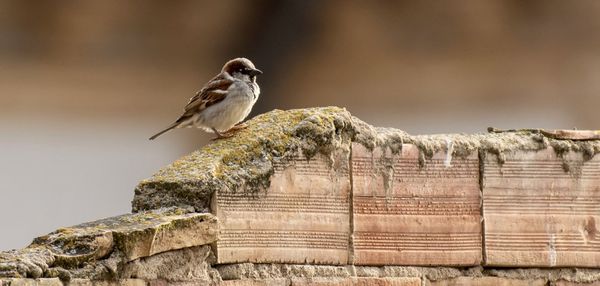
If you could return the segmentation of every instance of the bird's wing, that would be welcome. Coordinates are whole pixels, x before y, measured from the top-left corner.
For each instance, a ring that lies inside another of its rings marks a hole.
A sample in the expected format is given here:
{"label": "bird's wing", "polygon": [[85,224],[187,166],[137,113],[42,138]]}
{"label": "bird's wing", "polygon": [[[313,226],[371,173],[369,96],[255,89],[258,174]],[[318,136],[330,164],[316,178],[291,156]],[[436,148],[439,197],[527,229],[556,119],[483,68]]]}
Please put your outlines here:
{"label": "bird's wing", "polygon": [[184,114],[177,120],[180,121],[189,117],[198,112],[225,99],[227,92],[228,88],[233,84],[233,78],[225,74],[220,74],[208,82],[207,85],[197,92],[195,96],[191,98],[187,104],[184,109]]}

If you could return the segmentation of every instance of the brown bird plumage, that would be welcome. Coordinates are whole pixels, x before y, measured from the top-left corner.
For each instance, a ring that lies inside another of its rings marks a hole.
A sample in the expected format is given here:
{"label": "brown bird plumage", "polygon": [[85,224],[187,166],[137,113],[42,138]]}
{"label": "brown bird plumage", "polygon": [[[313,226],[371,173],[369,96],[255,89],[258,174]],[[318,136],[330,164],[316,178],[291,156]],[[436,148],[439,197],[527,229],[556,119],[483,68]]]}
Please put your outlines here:
{"label": "brown bird plumage", "polygon": [[199,91],[189,101],[185,107],[183,113],[175,122],[165,129],[149,138],[152,140],[172,129],[177,128],[194,126],[210,130],[217,134],[218,138],[230,137],[220,132],[227,131],[236,124],[242,121],[248,114],[259,96],[260,90],[256,81],[256,76],[263,73],[260,70],[256,69],[253,63],[247,59],[243,58],[238,58],[228,61],[222,68],[221,73],[213,78]]}

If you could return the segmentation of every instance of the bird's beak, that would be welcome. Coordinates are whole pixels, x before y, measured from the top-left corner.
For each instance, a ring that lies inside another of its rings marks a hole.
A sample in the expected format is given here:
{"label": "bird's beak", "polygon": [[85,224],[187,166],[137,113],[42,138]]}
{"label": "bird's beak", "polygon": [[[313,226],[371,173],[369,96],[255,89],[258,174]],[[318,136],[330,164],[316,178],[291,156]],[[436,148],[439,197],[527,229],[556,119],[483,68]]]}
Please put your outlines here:
{"label": "bird's beak", "polygon": [[264,73],[263,72],[257,69],[252,69],[249,74],[252,76],[260,75]]}

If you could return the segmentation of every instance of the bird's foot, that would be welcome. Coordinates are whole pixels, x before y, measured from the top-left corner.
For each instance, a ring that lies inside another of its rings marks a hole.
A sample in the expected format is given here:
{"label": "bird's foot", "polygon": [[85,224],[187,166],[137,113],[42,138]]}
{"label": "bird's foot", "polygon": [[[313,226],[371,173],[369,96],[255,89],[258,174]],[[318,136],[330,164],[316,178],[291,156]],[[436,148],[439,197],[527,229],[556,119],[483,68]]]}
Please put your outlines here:
{"label": "bird's foot", "polygon": [[232,129],[226,131],[222,133],[217,130],[214,128],[212,128],[213,132],[218,136],[216,137],[211,139],[211,141],[215,141],[217,140],[229,138],[233,136],[234,135],[233,132],[228,132]]}
{"label": "bird's foot", "polygon": [[232,137],[237,131],[245,129],[248,127],[248,124],[241,122],[228,129],[228,130],[221,132],[220,132],[214,128],[212,129],[215,134],[217,134],[217,137],[216,137],[211,140],[216,140],[228,138]]}
{"label": "bird's foot", "polygon": [[240,122],[229,129],[230,130],[225,131],[225,133],[227,133],[231,132],[248,128],[249,125],[248,124],[244,122]]}

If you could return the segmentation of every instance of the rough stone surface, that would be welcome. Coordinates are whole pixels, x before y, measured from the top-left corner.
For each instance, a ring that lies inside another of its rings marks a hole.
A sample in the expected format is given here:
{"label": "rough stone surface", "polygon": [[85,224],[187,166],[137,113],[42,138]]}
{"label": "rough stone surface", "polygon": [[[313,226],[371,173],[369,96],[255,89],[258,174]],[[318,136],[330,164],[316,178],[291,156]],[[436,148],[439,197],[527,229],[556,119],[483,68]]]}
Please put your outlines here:
{"label": "rough stone surface", "polygon": [[35,278],[39,278],[43,276],[44,272],[46,272],[54,262],[55,258],[51,251],[43,247],[31,246],[23,249],[0,252],[0,277],[10,277],[23,278],[28,277]]}
{"label": "rough stone surface", "polygon": [[482,270],[482,274],[486,276],[493,276],[512,279],[543,279],[551,282],[562,281],[560,280],[578,283],[588,283],[600,281],[600,269],[582,268],[557,268],[553,269],[547,268],[529,268],[501,269],[487,268]]}
{"label": "rough stone surface", "polygon": [[582,153],[572,152],[558,153],[553,147],[536,151],[518,151],[505,155],[504,162],[500,165],[493,156],[488,156],[484,162],[483,179],[483,209],[485,220],[486,264],[498,266],[535,266],[554,267],[558,266],[595,267],[600,266],[600,170],[600,155],[587,160]]}
{"label": "rough stone surface", "polygon": [[65,286],[145,286],[147,285],[146,281],[139,279],[123,279],[112,281],[93,280],[87,279],[72,279],[71,281],[66,283]]}
{"label": "rough stone surface", "polygon": [[62,229],[43,237],[35,239],[33,244],[49,245],[58,260],[67,266],[73,263],[78,263],[107,256],[114,247],[121,251],[127,260],[132,260],[171,250],[211,243],[216,240],[218,230],[217,221],[211,214],[186,213],[184,209],[161,209],[155,211],[124,215]]}
{"label": "rough stone surface", "polygon": [[504,269],[484,268],[480,266],[468,268],[442,267],[391,266],[336,266],[314,265],[270,264],[239,263],[227,265],[216,265],[215,267],[224,281],[233,280],[265,280],[279,278],[328,278],[373,277],[383,278],[400,277],[414,277],[423,278],[433,282],[461,277],[497,277],[512,280],[541,280],[553,282],[562,280],[580,283],[588,283],[600,280],[600,269],[559,268],[553,269],[526,268],[518,269]]}
{"label": "rough stone surface", "polygon": [[312,279],[296,278],[291,280],[291,286],[307,286],[311,285],[318,286],[421,286],[421,279],[417,278],[404,278],[406,277],[398,278],[357,278],[354,277],[350,278],[316,278]]}
{"label": "rough stone surface", "polygon": [[600,282],[582,283],[578,283],[561,280],[556,282],[555,282],[553,286],[600,286]]}
{"label": "rough stone surface", "polygon": [[89,286],[145,286],[147,285],[146,281],[138,279],[125,279],[113,281],[95,281],[88,279],[73,279],[67,282],[63,282],[57,278],[42,278],[38,279],[21,278],[11,279],[4,282],[5,284],[0,280],[0,285],[21,286]]}
{"label": "rough stone surface", "polygon": [[477,268],[473,269],[462,269],[446,267],[424,267],[402,266],[383,266],[379,267],[363,266],[336,266],[314,265],[272,264],[263,264],[241,263],[240,264],[220,265],[214,266],[219,272],[223,280],[269,279],[278,278],[320,278],[327,277],[331,278],[370,277],[388,278],[391,277],[423,277],[432,280],[448,279],[467,275],[472,276],[482,276],[481,269]]}
{"label": "rough stone surface", "polygon": [[532,280],[522,280],[512,279],[493,277],[460,277],[452,279],[425,283],[425,286],[546,286],[546,281],[542,279]]}
{"label": "rough stone surface", "polygon": [[295,277],[352,277],[352,267],[344,266],[309,265],[283,264],[265,264],[239,263],[241,264],[219,265],[215,266],[224,281],[229,280],[260,279],[282,278]]}
{"label": "rough stone surface", "polygon": [[236,280],[224,281],[217,285],[222,286],[289,286],[291,283],[289,279],[283,278],[279,278],[281,279],[267,279],[259,280],[261,279],[243,280]]}
{"label": "rough stone surface", "polygon": [[35,279],[19,278],[15,278],[13,279],[8,279],[4,281],[0,281],[0,285],[21,286],[63,286],[63,284],[60,279],[56,278],[41,278]]}
{"label": "rough stone surface", "polygon": [[[74,283],[72,282],[67,283],[66,286],[78,285],[85,286],[145,286],[147,285],[146,281],[139,279],[123,279],[115,281],[94,281],[86,279],[81,279]],[[76,284],[78,283],[83,283],[81,284]]]}
{"label": "rough stone surface", "polygon": [[193,281],[205,284],[213,284],[220,281],[220,274],[209,265],[215,261],[210,246],[198,246],[159,254],[149,257],[141,258],[126,264],[121,273],[121,278],[136,278],[148,281],[155,280],[164,280],[168,282],[189,281]]}
{"label": "rough stone surface", "polygon": [[206,283],[206,281],[192,281],[178,282],[162,280],[152,280],[148,282],[148,286],[195,286],[199,285],[208,286],[219,285],[221,284]]}
{"label": "rough stone surface", "polygon": [[169,208],[120,216],[60,229],[47,235],[36,238],[30,246],[24,249],[4,252],[0,252],[0,277],[20,277],[25,278],[58,277],[67,281],[73,276],[82,278],[109,279],[114,277],[121,263],[167,251],[212,243],[217,239],[218,226],[216,218],[210,214],[188,213],[184,209]]}
{"label": "rough stone surface", "polygon": [[354,265],[480,265],[482,257],[479,176],[479,166],[477,152],[458,158],[452,158],[452,141],[447,140],[447,151],[438,152],[420,162],[420,152],[417,146],[412,144],[404,144],[398,154],[393,154],[391,150],[377,147],[372,152],[360,144],[353,144],[352,158],[354,234],[353,239],[354,254],[353,261]]}
{"label": "rough stone surface", "polygon": [[[94,283],[91,279],[75,278],[73,279],[72,279],[68,282],[68,286],[93,286],[93,282]],[[98,282],[100,281],[95,281]]]}

